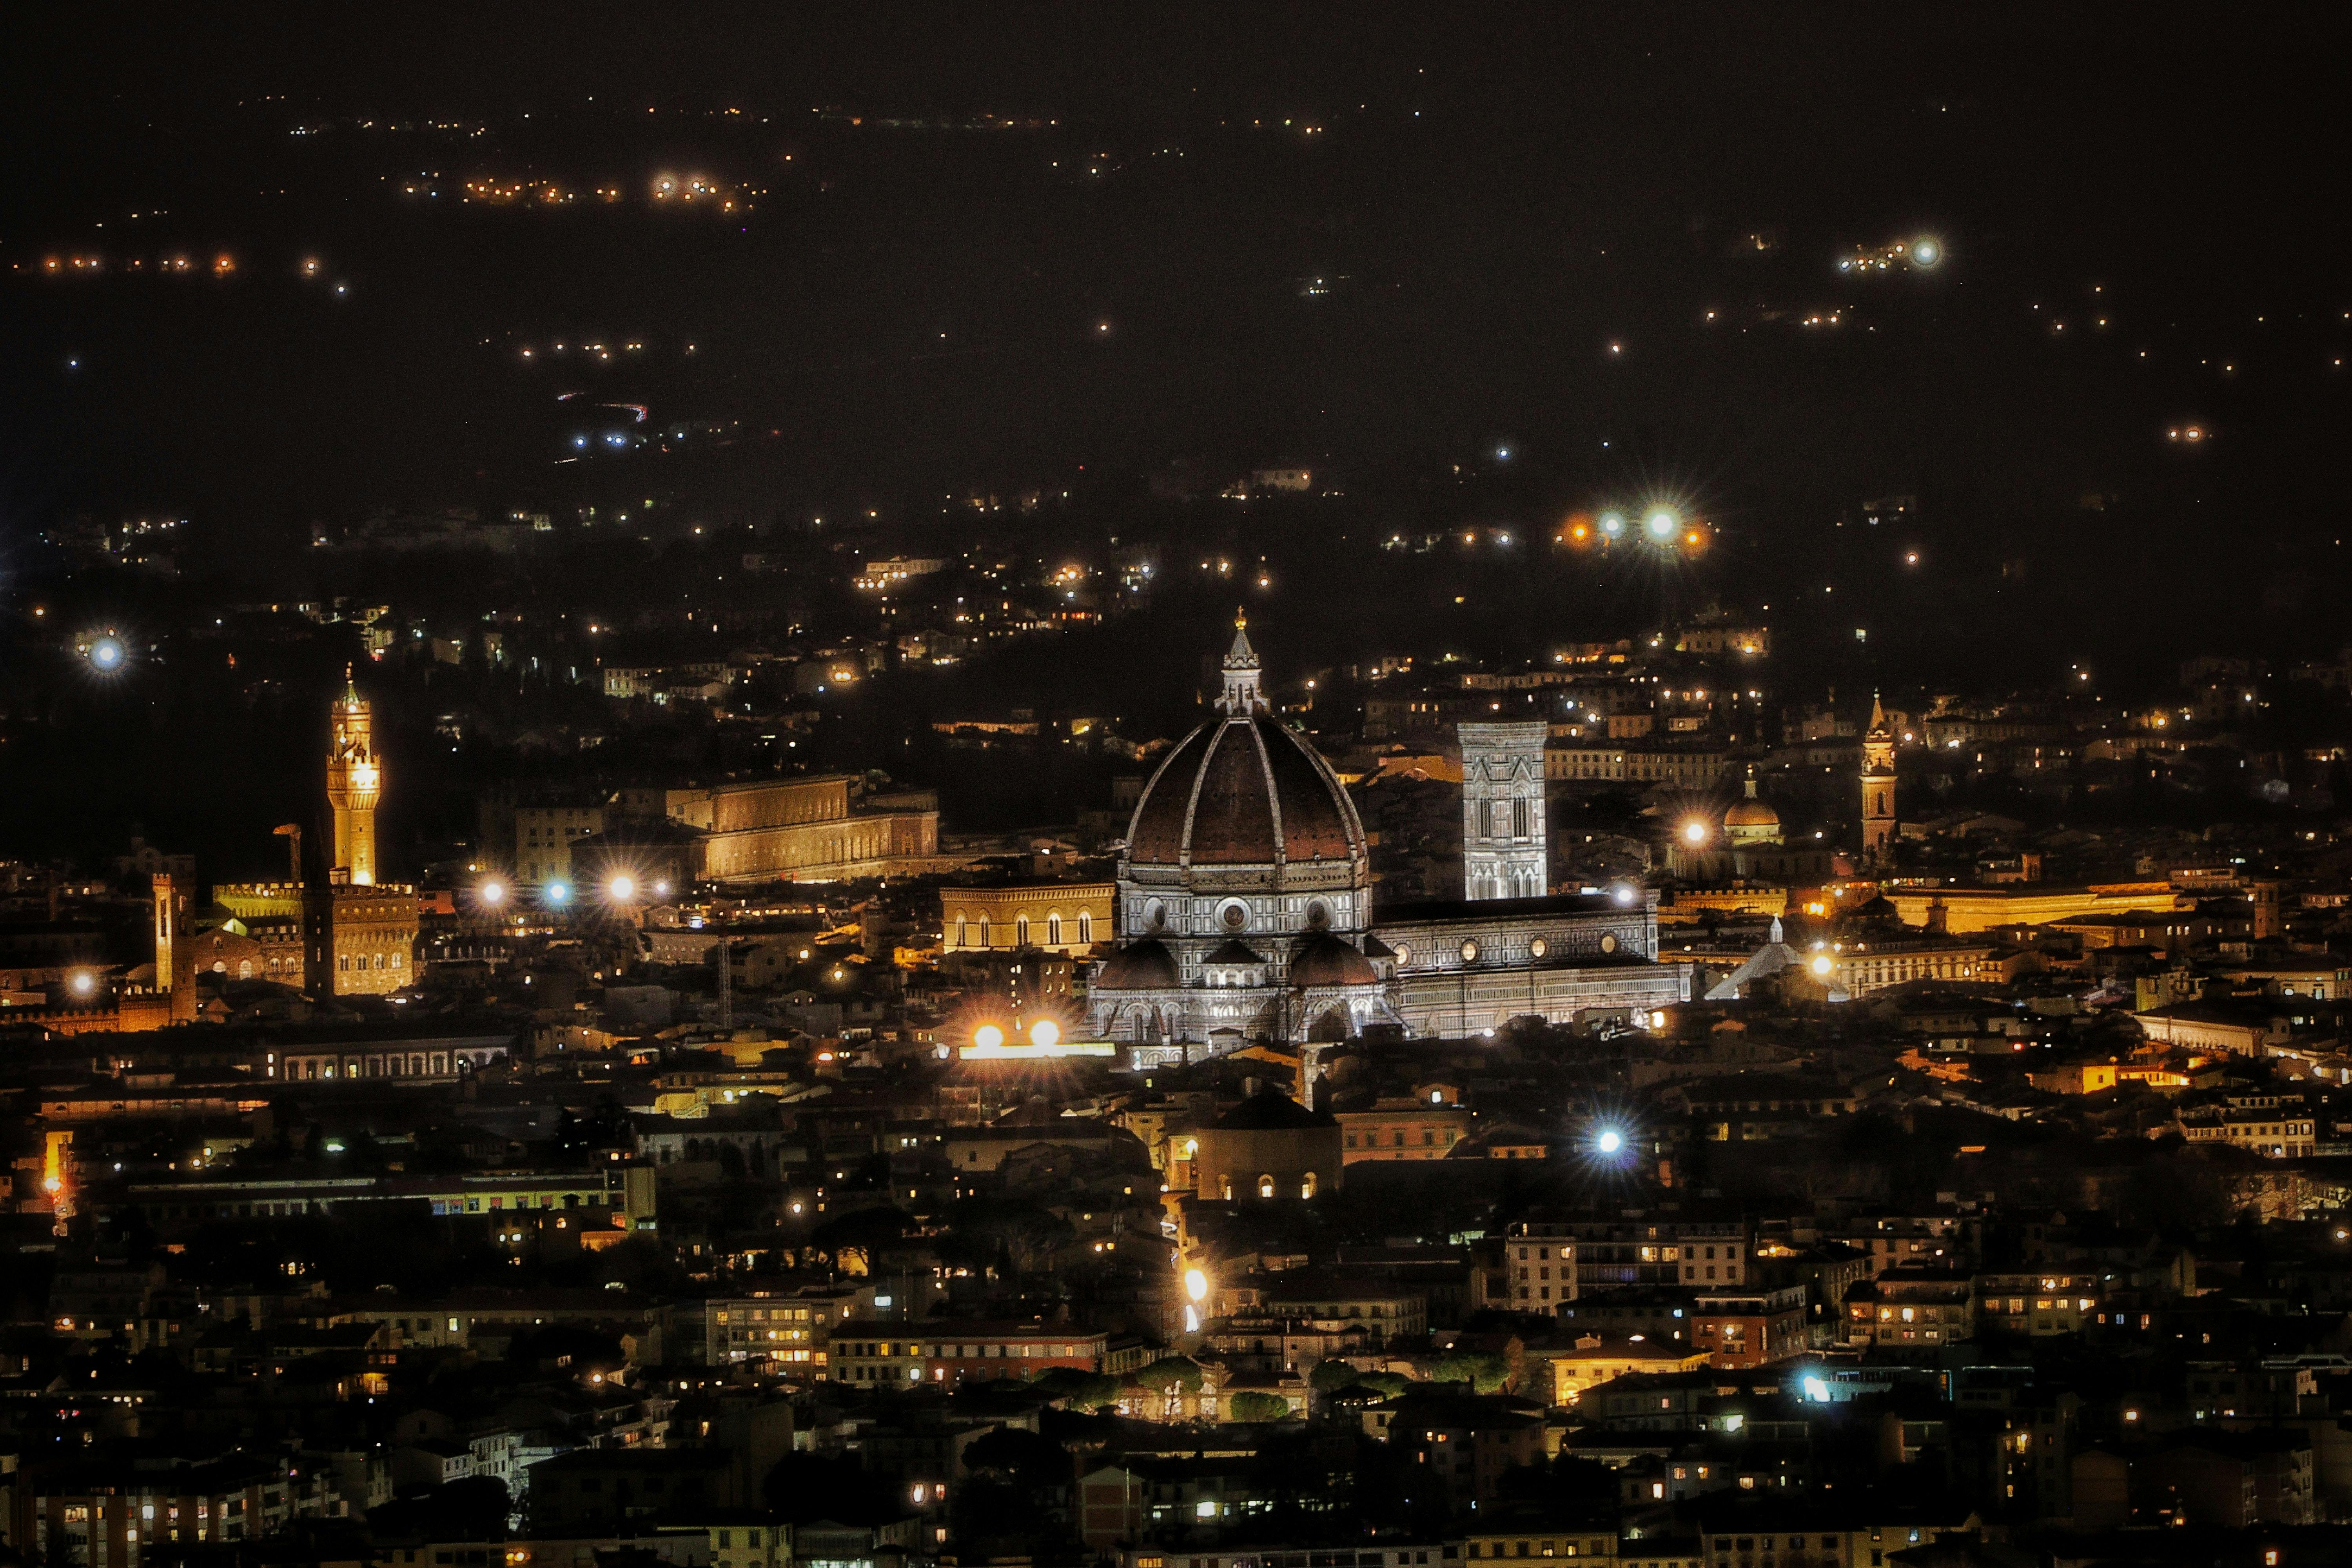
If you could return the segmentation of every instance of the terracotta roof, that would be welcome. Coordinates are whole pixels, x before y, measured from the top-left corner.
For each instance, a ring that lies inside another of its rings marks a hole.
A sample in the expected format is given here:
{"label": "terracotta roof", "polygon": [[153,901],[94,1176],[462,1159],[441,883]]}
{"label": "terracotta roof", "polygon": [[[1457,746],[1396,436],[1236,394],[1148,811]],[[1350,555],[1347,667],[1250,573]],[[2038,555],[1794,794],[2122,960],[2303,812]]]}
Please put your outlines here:
{"label": "terracotta roof", "polygon": [[1230,717],[1202,726],[1179,743],[1149,784],[1129,826],[1129,862],[1166,865],[1251,865],[1345,860],[1364,848],[1361,825],[1340,784],[1304,738],[1263,714]]}
{"label": "terracotta roof", "polygon": [[1328,933],[1319,933],[1302,942],[1288,969],[1290,983],[1302,987],[1376,984],[1380,976],[1370,960],[1344,941]]}
{"label": "terracotta roof", "polygon": [[1147,939],[1126,947],[1106,961],[1094,983],[1099,986],[1121,989],[1146,989],[1173,987],[1179,984],[1179,966],[1167,947],[1157,939]]}

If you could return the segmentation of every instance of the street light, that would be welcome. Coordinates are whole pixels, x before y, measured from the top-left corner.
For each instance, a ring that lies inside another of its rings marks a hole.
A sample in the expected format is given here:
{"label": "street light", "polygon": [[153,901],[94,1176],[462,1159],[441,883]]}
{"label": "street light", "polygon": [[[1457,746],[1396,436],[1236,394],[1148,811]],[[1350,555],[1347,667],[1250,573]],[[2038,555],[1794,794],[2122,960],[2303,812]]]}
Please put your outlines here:
{"label": "street light", "polygon": [[544,901],[551,906],[561,906],[567,902],[571,896],[571,890],[566,883],[559,880],[548,884],[543,892]]}
{"label": "street light", "polygon": [[975,1031],[973,1037],[974,1046],[980,1049],[992,1051],[1002,1047],[1006,1037],[1003,1028],[992,1023],[981,1025]]}
{"label": "street light", "polygon": [[506,897],[506,889],[502,884],[495,880],[481,883],[477,889],[477,897],[479,902],[487,907],[495,908],[502,904]]}
{"label": "street light", "polygon": [[606,886],[610,897],[615,901],[625,902],[633,899],[637,891],[637,886],[633,877],[625,873],[613,876]]}
{"label": "street light", "polygon": [[1594,1147],[1601,1155],[1615,1155],[1624,1148],[1623,1135],[1614,1128],[1603,1128],[1594,1139]]}
{"label": "street light", "polygon": [[1048,1048],[1058,1043],[1061,1034],[1058,1025],[1051,1018],[1041,1018],[1033,1025],[1029,1032],[1029,1040],[1033,1046],[1041,1049]]}
{"label": "street light", "polygon": [[1685,824],[1682,833],[1685,842],[1695,847],[1704,844],[1708,837],[1708,829],[1704,822],[1695,819]]}

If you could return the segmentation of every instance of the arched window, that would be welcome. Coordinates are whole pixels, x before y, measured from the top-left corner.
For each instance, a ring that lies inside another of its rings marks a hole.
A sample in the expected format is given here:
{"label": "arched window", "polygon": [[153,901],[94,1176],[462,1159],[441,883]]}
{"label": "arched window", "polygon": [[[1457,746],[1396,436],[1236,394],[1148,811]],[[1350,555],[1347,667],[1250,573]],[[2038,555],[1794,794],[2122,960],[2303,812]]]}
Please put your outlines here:
{"label": "arched window", "polygon": [[984,914],[979,922],[979,945],[982,948],[987,948],[992,945],[992,921]]}
{"label": "arched window", "polygon": [[1318,1173],[1310,1170],[1303,1174],[1300,1194],[1301,1199],[1312,1199],[1317,1195],[1318,1186]]}
{"label": "arched window", "polygon": [[1047,923],[1047,942],[1049,946],[1060,947],[1064,941],[1063,923],[1061,916],[1057,912],[1049,914]]}
{"label": "arched window", "polygon": [[240,979],[251,979],[254,974],[254,965],[251,960],[239,960],[238,973]]}
{"label": "arched window", "polygon": [[1030,922],[1025,913],[1016,917],[1015,932],[1015,947],[1025,947],[1029,945],[1030,932]]}
{"label": "arched window", "polygon": [[1082,910],[1079,914],[1077,923],[1078,940],[1081,944],[1091,945],[1093,939],[1093,924],[1090,911]]}
{"label": "arched window", "polygon": [[1270,1173],[1262,1173],[1257,1180],[1257,1189],[1259,1197],[1263,1199],[1272,1199],[1276,1194],[1276,1185],[1275,1177]]}
{"label": "arched window", "polygon": [[965,917],[960,912],[955,920],[952,947],[960,951],[967,946],[967,926]]}

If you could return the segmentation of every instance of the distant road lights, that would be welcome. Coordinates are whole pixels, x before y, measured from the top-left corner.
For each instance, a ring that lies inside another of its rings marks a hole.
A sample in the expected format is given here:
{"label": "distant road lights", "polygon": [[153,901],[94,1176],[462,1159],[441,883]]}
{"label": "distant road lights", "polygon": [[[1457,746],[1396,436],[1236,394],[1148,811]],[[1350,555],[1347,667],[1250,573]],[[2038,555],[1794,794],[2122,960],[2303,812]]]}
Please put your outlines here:
{"label": "distant road lights", "polygon": [[1931,268],[1937,265],[1943,258],[1943,250],[1939,241],[1931,237],[1922,237],[1913,243],[1910,253],[1914,264],[1923,268]]}
{"label": "distant road lights", "polygon": [[1041,1049],[1047,1049],[1057,1044],[1061,1037],[1061,1031],[1057,1024],[1050,1018],[1040,1018],[1032,1025],[1028,1036],[1031,1045]]}
{"label": "distant road lights", "polygon": [[973,1044],[982,1050],[992,1051],[1000,1047],[1004,1044],[1005,1035],[1003,1029],[995,1024],[991,1023],[982,1025],[974,1031]]}
{"label": "distant road lights", "polygon": [[1658,542],[1664,542],[1671,539],[1678,527],[1678,521],[1671,510],[1662,508],[1652,511],[1645,521],[1645,526],[1650,535]]}
{"label": "distant road lights", "polygon": [[1602,512],[1599,519],[1599,526],[1604,537],[1613,540],[1622,537],[1626,530],[1626,519],[1622,513],[1612,510]]}
{"label": "distant road lights", "polygon": [[561,879],[547,884],[542,894],[543,901],[551,907],[561,907],[566,904],[571,897],[571,888]]}
{"label": "distant road lights", "polygon": [[89,645],[86,657],[91,667],[102,674],[111,674],[120,670],[127,661],[128,654],[125,646],[111,634],[96,638]]}
{"label": "distant road lights", "polygon": [[669,895],[671,890],[669,883],[665,880],[655,883],[653,890],[656,897],[667,899]]}

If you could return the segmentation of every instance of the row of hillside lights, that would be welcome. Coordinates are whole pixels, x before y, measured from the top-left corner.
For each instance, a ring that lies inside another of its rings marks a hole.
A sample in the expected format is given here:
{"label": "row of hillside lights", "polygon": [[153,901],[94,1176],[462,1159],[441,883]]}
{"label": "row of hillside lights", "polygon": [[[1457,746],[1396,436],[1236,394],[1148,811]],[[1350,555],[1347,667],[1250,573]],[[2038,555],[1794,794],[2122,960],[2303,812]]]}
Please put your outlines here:
{"label": "row of hillside lights", "polygon": [[1559,538],[1571,547],[1609,546],[1631,540],[1667,552],[1694,552],[1705,548],[1709,531],[1699,519],[1684,517],[1669,506],[1654,506],[1637,517],[1617,509],[1603,510],[1597,517],[1571,514]]}
{"label": "row of hillside lights", "polygon": [[[623,873],[608,879],[603,889],[609,901],[624,906],[634,902],[645,892],[662,899],[669,896],[669,884],[658,881],[646,888],[632,877]],[[552,910],[569,906],[574,900],[574,889],[565,881],[558,880],[544,884],[539,891],[541,904]],[[510,890],[505,884],[493,880],[478,885],[475,896],[483,906],[493,909],[503,907],[510,896]]]}
{"label": "row of hillside lights", "polygon": [[[1060,1042],[1061,1027],[1051,1018],[1042,1018],[1034,1022],[1026,1030],[1029,1045],[1041,1049],[1049,1048]],[[984,1050],[993,1050],[1006,1044],[1007,1035],[1004,1028],[992,1023],[980,1025],[973,1034],[973,1045]]]}

